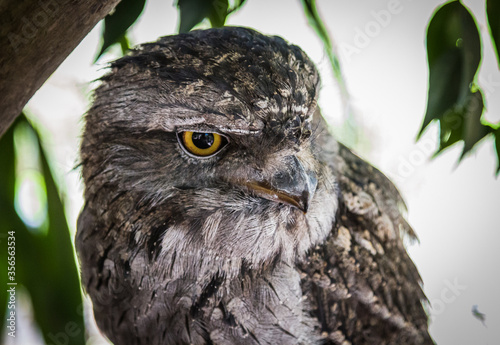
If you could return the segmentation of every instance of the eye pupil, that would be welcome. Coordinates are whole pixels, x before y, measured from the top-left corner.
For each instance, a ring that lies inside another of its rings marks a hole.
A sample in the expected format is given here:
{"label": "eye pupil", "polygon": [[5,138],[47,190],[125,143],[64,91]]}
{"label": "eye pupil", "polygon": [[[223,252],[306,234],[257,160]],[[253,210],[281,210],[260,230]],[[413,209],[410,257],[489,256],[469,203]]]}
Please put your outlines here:
{"label": "eye pupil", "polygon": [[178,134],[178,139],[180,143],[186,152],[197,157],[207,157],[212,155],[218,152],[221,148],[227,144],[227,141],[225,137],[216,133],[204,132],[199,132],[185,131]]}
{"label": "eye pupil", "polygon": [[200,149],[207,149],[211,147],[214,143],[214,137],[213,133],[199,133],[195,132],[192,136],[192,141],[194,145]]}

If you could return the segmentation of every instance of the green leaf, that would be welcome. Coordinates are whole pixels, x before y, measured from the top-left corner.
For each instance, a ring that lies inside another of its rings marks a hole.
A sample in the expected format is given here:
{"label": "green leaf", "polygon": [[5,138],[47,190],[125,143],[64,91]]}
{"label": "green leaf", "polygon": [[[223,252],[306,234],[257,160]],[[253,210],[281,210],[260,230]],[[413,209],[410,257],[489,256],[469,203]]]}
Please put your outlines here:
{"label": "green leaf", "polygon": [[202,0],[178,0],[177,4],[180,14],[180,19],[179,32],[182,33],[188,32],[201,22],[206,18],[209,19],[212,27],[220,27],[224,26],[228,14],[240,8],[245,1],[237,1],[234,6],[230,10],[228,0],[216,0],[212,1]]}
{"label": "green leaf", "polygon": [[228,14],[228,0],[216,0],[212,2],[212,7],[211,12],[210,12],[208,17],[211,23],[212,27],[220,27],[224,26],[225,21]]}
{"label": "green leaf", "polygon": [[234,0],[232,5],[230,4],[229,3],[228,15],[240,9],[242,5],[247,1],[245,0]]}
{"label": "green leaf", "polygon": [[500,51],[499,53],[500,45],[500,0],[486,0],[486,8],[488,24],[492,41],[493,46],[496,53],[497,60],[500,69]]}
{"label": "green leaf", "polygon": [[447,111],[440,121],[440,144],[436,155],[452,145],[462,140],[464,141],[464,146],[460,159],[462,159],[466,153],[470,151],[475,144],[491,132],[491,128],[482,124],[480,119],[484,108],[483,97],[481,91],[469,94],[465,105],[461,106],[457,106]]}
{"label": "green leaf", "polygon": [[498,165],[496,175],[498,176],[500,173],[500,128],[494,132],[495,140],[495,146],[497,155]]}
{"label": "green leaf", "polygon": [[442,6],[435,12],[427,28],[427,51],[429,70],[429,84],[427,108],[423,123],[418,138],[430,123],[435,120],[439,121],[440,129],[440,144],[436,155],[456,143],[463,141],[464,145],[461,158],[473,148],[475,144],[491,132],[491,128],[481,123],[481,118],[484,108],[483,94],[475,82],[481,59],[481,44],[479,32],[473,16],[459,1],[453,1]]}
{"label": "green leaf", "polygon": [[145,4],[145,0],[123,0],[115,7],[115,11],[105,17],[104,21],[103,42],[100,50],[95,60],[96,62],[106,50],[112,45],[120,42],[125,35],[127,31],[134,23],[143,11]]}
{"label": "green leaf", "polygon": [[209,15],[211,8],[211,1],[195,0],[177,0],[177,4],[180,14],[179,33],[184,33],[188,32],[205,18]]}
{"label": "green leaf", "polygon": [[427,51],[429,70],[429,85],[427,110],[419,136],[432,121],[442,119],[445,113],[457,107],[463,108],[468,102],[475,76],[481,60],[481,46],[479,34],[474,18],[464,6],[457,0],[444,5],[437,10],[431,20],[427,29]]}
{"label": "green leaf", "polygon": [[[28,228],[18,215],[14,207],[16,171],[16,161],[24,157],[15,157],[14,142],[14,131],[17,126],[25,126],[33,130],[24,116],[20,116],[0,141],[0,151],[2,155],[2,163],[0,167],[0,177],[2,181],[0,188],[0,204],[2,208],[2,216],[0,223],[1,244],[3,248],[0,251],[1,266],[0,273],[7,277],[5,270],[7,259],[7,243],[4,239],[8,231],[15,231],[16,269],[15,277],[17,297],[19,299],[19,291],[22,286],[29,292],[33,306],[34,317],[42,332],[46,343],[85,344],[85,331],[84,327],[80,286],[73,248],[64,212],[63,206],[42,148],[38,142],[34,142],[32,149],[39,150],[40,164],[38,168],[45,181],[48,210],[48,219],[49,229],[47,233],[33,228]],[[5,289],[1,289],[1,308],[5,310]]]}
{"label": "green leaf", "polygon": [[470,94],[465,108],[462,113],[464,117],[464,124],[462,132],[462,139],[464,142],[462,157],[473,148],[474,145],[489,134],[491,133],[491,127],[485,125],[481,123],[481,117],[484,107],[484,97],[480,89],[476,93]]}
{"label": "green leaf", "polygon": [[124,56],[129,49],[130,51],[130,43],[126,35],[123,35],[118,41],[118,42],[120,45],[122,52],[122,53]]}

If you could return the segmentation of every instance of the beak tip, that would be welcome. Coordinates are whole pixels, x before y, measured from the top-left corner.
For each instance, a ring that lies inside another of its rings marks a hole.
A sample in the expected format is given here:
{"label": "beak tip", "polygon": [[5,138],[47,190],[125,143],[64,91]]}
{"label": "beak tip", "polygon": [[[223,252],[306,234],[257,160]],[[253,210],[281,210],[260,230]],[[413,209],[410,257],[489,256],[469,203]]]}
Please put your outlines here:
{"label": "beak tip", "polygon": [[300,210],[306,215],[310,207],[317,188],[318,182],[317,176],[315,172],[304,168],[303,164],[293,155],[288,167],[282,171],[276,174],[267,180],[253,180],[245,181],[241,184],[247,187],[253,194],[262,198],[292,206]]}

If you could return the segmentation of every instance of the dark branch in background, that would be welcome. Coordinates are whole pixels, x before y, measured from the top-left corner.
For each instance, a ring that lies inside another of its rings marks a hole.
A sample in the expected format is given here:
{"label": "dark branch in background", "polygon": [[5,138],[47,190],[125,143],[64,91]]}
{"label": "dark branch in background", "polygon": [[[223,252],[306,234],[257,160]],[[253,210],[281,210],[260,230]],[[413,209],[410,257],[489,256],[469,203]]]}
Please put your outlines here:
{"label": "dark branch in background", "polygon": [[24,1],[14,0],[3,0],[0,4],[0,71],[0,137],[5,132],[32,96],[96,24],[112,10],[120,0],[89,0],[85,1],[57,0]]}

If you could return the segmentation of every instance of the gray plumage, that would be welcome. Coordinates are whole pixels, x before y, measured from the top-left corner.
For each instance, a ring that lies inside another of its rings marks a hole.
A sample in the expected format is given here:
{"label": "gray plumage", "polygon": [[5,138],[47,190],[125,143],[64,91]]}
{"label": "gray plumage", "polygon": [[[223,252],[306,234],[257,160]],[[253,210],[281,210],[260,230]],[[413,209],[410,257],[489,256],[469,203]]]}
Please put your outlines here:
{"label": "gray plumage", "polygon": [[[81,151],[86,204],[79,218],[76,245],[82,269],[82,282],[93,303],[95,319],[102,332],[116,345],[206,344],[431,344],[418,272],[404,249],[401,236],[415,237],[399,210],[403,200],[387,178],[334,140],[329,133],[316,105],[320,76],[309,58],[298,48],[280,38],[265,36],[249,29],[228,27],[166,37],[141,47],[113,63],[111,73],[104,77],[87,116]],[[219,152],[206,158],[189,154],[181,139],[183,132],[219,133],[225,141]]]}

